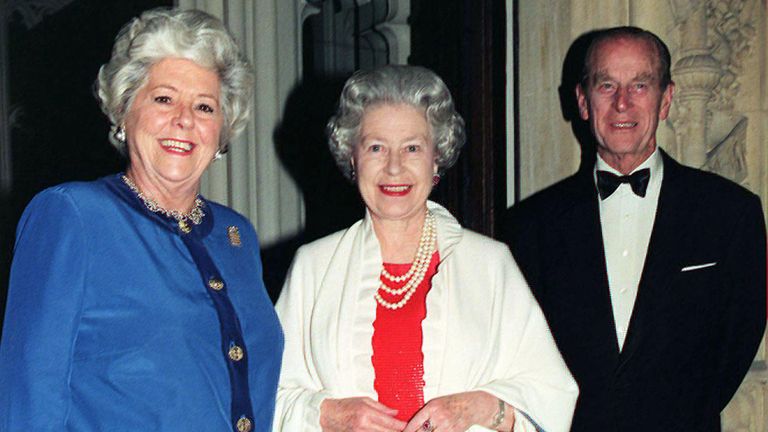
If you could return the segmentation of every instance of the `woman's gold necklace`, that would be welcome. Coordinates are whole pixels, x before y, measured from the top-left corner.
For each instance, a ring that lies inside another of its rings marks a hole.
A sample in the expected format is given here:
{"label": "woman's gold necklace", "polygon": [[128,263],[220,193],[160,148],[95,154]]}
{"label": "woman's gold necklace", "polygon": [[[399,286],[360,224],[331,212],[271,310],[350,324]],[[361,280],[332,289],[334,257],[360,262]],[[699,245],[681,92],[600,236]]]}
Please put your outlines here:
{"label": "woman's gold necklace", "polygon": [[[377,302],[382,306],[388,309],[395,310],[403,307],[408,302],[424,279],[433,255],[436,249],[436,227],[435,218],[431,211],[427,210],[421,236],[415,258],[408,271],[403,276],[392,276],[382,265],[381,278],[382,280],[378,289],[374,295]],[[391,295],[395,296],[404,295],[398,302],[389,302],[382,297],[380,291],[383,291]],[[384,280],[388,280],[392,282],[401,282],[408,280],[403,287],[396,289],[389,287]]]}
{"label": "woman's gold necklace", "polygon": [[192,229],[187,222],[187,220],[198,226],[205,215],[202,209],[204,203],[198,194],[195,198],[195,205],[190,211],[185,213],[175,210],[168,210],[160,206],[151,198],[144,195],[127,175],[122,175],[122,180],[137,196],[141,200],[148,210],[152,212],[161,214],[165,216],[176,220],[180,229],[185,233],[189,233]]}

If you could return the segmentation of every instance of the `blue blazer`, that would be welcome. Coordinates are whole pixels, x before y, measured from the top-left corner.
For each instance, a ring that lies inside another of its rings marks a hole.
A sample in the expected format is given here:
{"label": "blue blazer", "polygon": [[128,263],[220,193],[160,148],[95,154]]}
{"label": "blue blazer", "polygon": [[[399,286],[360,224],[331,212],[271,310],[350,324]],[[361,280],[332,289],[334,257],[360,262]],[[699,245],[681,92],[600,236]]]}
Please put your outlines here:
{"label": "blue blazer", "polygon": [[[247,219],[223,206],[205,200],[203,222],[185,235],[174,221],[149,211],[116,175],[87,183],[68,183],[45,190],[33,199],[19,222],[0,355],[0,431],[230,431],[245,415],[255,431],[270,431],[283,345],[282,332],[262,282],[258,238]],[[234,346],[242,347],[242,356],[228,356]],[[218,290],[211,288],[210,279],[222,281]]]}

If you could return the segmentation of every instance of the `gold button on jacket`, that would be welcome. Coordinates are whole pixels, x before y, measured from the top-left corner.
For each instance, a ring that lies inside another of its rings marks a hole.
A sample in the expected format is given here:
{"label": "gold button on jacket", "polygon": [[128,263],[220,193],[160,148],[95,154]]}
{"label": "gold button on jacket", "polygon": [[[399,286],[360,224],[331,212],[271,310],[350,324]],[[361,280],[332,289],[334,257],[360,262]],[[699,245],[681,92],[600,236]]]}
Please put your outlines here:
{"label": "gold button on jacket", "polygon": [[215,278],[211,278],[208,283],[209,287],[214,290],[219,291],[224,288],[224,283],[221,281]]}
{"label": "gold button on jacket", "polygon": [[237,422],[236,427],[238,432],[250,432],[252,429],[252,422],[246,417],[241,417]]}
{"label": "gold button on jacket", "polygon": [[244,352],[242,348],[236,345],[233,345],[229,350],[228,354],[229,358],[233,360],[234,361],[239,361],[243,358],[244,354]]}

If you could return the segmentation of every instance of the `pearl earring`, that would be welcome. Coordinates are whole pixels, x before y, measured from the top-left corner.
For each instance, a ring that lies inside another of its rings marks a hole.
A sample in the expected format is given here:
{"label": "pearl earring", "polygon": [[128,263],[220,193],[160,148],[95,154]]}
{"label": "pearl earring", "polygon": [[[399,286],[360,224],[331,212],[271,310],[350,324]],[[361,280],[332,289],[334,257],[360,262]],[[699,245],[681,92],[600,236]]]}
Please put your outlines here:
{"label": "pearl earring", "polygon": [[124,126],[119,126],[115,131],[113,136],[118,142],[125,143],[126,139],[126,135]]}

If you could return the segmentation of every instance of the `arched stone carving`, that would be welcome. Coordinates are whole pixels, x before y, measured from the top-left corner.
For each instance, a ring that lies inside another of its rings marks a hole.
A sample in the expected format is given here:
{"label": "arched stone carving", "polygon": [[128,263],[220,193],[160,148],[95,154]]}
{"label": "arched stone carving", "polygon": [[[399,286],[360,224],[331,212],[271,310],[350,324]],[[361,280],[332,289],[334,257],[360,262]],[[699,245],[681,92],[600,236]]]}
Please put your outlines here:
{"label": "arched stone carving", "polygon": [[704,169],[715,172],[736,182],[741,183],[745,182],[747,175],[746,156],[745,152],[747,144],[746,140],[747,124],[747,118],[742,116],[736,125],[725,138],[716,143],[714,148],[710,150]]}
{"label": "arched stone carving", "polygon": [[753,10],[757,2],[746,0],[719,0],[710,2],[707,6],[710,51],[712,56],[721,64],[721,78],[714,92],[714,96],[710,104],[712,108],[727,111],[734,111],[734,101],[740,90],[739,76],[742,71],[744,58],[752,52],[754,36],[756,35]]}

